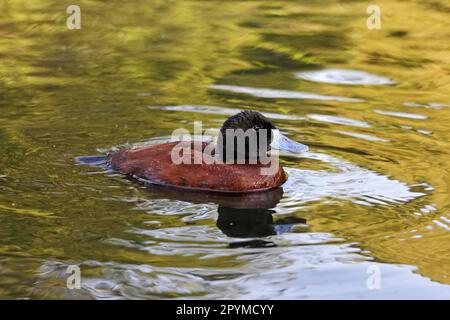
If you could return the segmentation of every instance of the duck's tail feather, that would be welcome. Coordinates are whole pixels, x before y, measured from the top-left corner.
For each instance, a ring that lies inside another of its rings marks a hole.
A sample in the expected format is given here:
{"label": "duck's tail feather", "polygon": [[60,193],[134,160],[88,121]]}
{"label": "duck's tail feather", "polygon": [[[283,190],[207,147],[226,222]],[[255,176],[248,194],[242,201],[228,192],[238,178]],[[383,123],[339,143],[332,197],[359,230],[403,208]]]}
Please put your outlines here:
{"label": "duck's tail feather", "polygon": [[103,155],[104,156],[80,156],[75,158],[76,162],[78,162],[80,164],[94,166],[100,167],[104,167],[109,165],[109,160],[107,156]]}

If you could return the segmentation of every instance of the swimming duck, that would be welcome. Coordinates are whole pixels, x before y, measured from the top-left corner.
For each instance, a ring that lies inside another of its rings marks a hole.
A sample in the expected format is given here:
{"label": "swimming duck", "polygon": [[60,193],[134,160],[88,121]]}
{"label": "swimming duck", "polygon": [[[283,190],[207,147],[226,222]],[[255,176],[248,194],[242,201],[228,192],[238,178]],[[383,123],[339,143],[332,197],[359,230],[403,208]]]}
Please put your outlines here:
{"label": "swimming duck", "polygon": [[[287,176],[281,165],[277,161],[275,170],[266,171],[273,164],[263,160],[263,156],[273,148],[294,153],[300,153],[307,151],[308,147],[302,144],[289,139],[280,133],[272,122],[259,112],[249,110],[245,110],[227,119],[220,130],[219,138],[212,155],[221,161],[214,162],[203,160],[186,163],[174,163],[173,158],[173,150],[179,145],[179,141],[163,143],[157,145],[135,148],[113,152],[108,155],[109,163],[114,170],[153,184],[184,189],[213,192],[230,193],[243,193],[270,190],[280,186],[286,181]],[[208,143],[200,141],[200,150],[196,148],[194,142],[189,142],[192,160],[208,150]],[[245,148],[239,148],[237,140],[240,135],[229,135],[230,132],[236,132],[241,129],[240,134],[251,131],[255,133],[257,140],[251,140],[249,135],[244,136]],[[231,145],[236,148],[229,149]]]}

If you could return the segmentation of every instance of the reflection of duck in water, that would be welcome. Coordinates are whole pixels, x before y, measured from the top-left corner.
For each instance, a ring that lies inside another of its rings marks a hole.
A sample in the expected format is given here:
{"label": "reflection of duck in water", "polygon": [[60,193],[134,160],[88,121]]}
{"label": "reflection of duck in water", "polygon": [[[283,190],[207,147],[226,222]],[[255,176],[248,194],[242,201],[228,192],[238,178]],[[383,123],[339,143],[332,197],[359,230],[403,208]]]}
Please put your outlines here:
{"label": "reflection of duck in water", "polygon": [[[276,188],[283,184],[286,180],[286,175],[280,164],[276,163],[274,170],[270,170],[272,163],[263,161],[263,158],[272,147],[295,153],[300,153],[307,150],[306,146],[285,137],[278,132],[272,122],[258,112],[246,110],[235,115],[225,121],[220,131],[219,141],[211,155],[215,159],[220,161],[207,162],[204,157],[209,146],[207,143],[199,143],[200,147],[198,151],[194,142],[188,142],[189,163],[178,163],[173,160],[173,150],[180,146],[180,142],[170,142],[156,145],[113,152],[108,157],[113,169],[137,178],[144,179],[149,183],[180,188],[208,191],[241,193],[268,190]],[[239,144],[239,139],[243,139],[242,145]],[[238,161],[244,161],[241,165]],[[196,163],[200,158],[200,162]]]}
{"label": "reflection of duck in water", "polygon": [[[265,237],[283,233],[286,232],[290,232],[294,225],[299,224],[306,224],[306,219],[301,218],[291,217],[288,219],[280,219],[274,222],[272,214],[276,211],[269,209],[254,209],[250,208],[246,209],[240,209],[218,206],[218,212],[217,227],[225,234],[230,237],[245,238]],[[271,247],[276,246],[274,242],[260,239],[252,239],[254,240],[240,241],[230,243],[230,247],[234,248],[239,247]]]}
{"label": "reflection of duck in water", "polygon": [[[274,220],[272,216],[275,212],[274,208],[278,205],[283,195],[283,190],[281,187],[262,192],[246,193],[201,193],[194,191],[179,192],[172,188],[156,186],[148,186],[148,190],[151,198],[160,199],[170,199],[194,203],[213,203],[218,204],[218,217],[216,223],[217,227],[227,236],[235,238],[256,238],[265,237],[291,231],[292,227],[297,224],[305,224],[306,220],[302,218],[292,217]],[[240,241],[230,243],[230,247],[234,248],[239,247],[271,247],[276,245],[273,242],[261,239],[254,239],[250,240]]]}

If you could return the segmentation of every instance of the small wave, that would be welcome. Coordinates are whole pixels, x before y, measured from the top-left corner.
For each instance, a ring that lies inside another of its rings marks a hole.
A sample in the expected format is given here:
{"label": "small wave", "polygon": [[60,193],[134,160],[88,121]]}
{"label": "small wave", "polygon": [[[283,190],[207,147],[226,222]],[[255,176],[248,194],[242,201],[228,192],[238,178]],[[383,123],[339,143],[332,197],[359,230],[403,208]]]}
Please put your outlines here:
{"label": "small wave", "polygon": [[309,202],[321,200],[327,198],[331,198],[337,201],[348,200],[361,205],[370,206],[381,204],[385,205],[390,204],[405,203],[426,194],[422,192],[415,192],[411,191],[411,186],[378,173],[358,166],[343,160],[321,153],[306,153],[301,156],[308,158],[318,160],[329,164],[332,170],[305,170],[293,168],[286,168],[289,178],[283,187],[285,194],[283,201],[278,207],[285,211]]}
{"label": "small wave", "polygon": [[371,74],[367,72],[355,70],[333,69],[324,69],[326,70],[313,71],[299,72],[294,75],[300,79],[316,82],[334,84],[357,85],[384,85],[395,84],[396,82],[386,77]]}
{"label": "small wave", "polygon": [[367,128],[372,127],[366,122],[360,121],[348,118],[341,117],[337,116],[324,115],[318,114],[311,114],[307,115],[308,120],[309,119],[315,120],[315,121],[331,123],[336,124],[351,126],[359,127],[363,128]]}
{"label": "small wave", "polygon": [[[230,108],[226,108],[213,106],[197,105],[173,105],[175,106],[151,107],[148,108],[157,108],[162,110],[173,111],[177,111],[197,113],[212,114],[229,115],[233,115],[238,113],[244,109]],[[282,114],[269,112],[260,112],[265,116],[269,118],[275,119],[286,120],[303,120],[306,118]]]}
{"label": "small wave", "polygon": [[327,101],[350,102],[361,102],[365,100],[353,98],[340,97],[334,96],[322,95],[311,93],[297,91],[281,90],[272,89],[266,88],[262,88],[246,87],[230,85],[210,85],[209,88],[228,91],[236,93],[241,93],[251,95],[255,97],[265,98],[282,99],[300,99],[323,100]]}
{"label": "small wave", "polygon": [[404,102],[403,105],[407,107],[415,108],[419,108],[436,109],[440,109],[448,107],[450,107],[450,105],[446,104],[438,103],[434,103],[422,104],[411,102]]}
{"label": "small wave", "polygon": [[385,142],[389,142],[390,140],[382,138],[376,137],[377,136],[368,135],[360,133],[343,131],[339,130],[335,130],[335,132],[345,135],[361,139],[370,141]]}
{"label": "small wave", "polygon": [[380,110],[377,109],[373,111],[377,113],[379,113],[378,114],[404,118],[415,119],[420,120],[427,119],[428,117],[424,115],[410,113],[400,112],[395,112]]}

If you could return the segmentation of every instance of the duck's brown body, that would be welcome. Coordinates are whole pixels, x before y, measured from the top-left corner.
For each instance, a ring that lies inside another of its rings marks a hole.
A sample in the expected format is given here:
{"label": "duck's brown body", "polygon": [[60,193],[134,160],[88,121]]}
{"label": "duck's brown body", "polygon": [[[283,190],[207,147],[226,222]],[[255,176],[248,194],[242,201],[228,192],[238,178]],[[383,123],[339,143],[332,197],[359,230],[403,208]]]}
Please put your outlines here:
{"label": "duck's brown body", "polygon": [[[168,186],[200,190],[219,192],[251,192],[267,190],[278,187],[285,182],[287,177],[280,164],[276,173],[272,175],[262,175],[260,170],[271,165],[253,164],[224,164],[220,163],[206,164],[203,160],[201,164],[194,164],[194,157],[203,157],[202,152],[191,149],[191,164],[175,164],[171,158],[171,150],[180,142],[170,142],[152,146],[132,149],[115,152],[110,154],[109,158],[112,168],[123,173],[147,180],[152,183]],[[203,142],[203,149],[208,145]]]}

